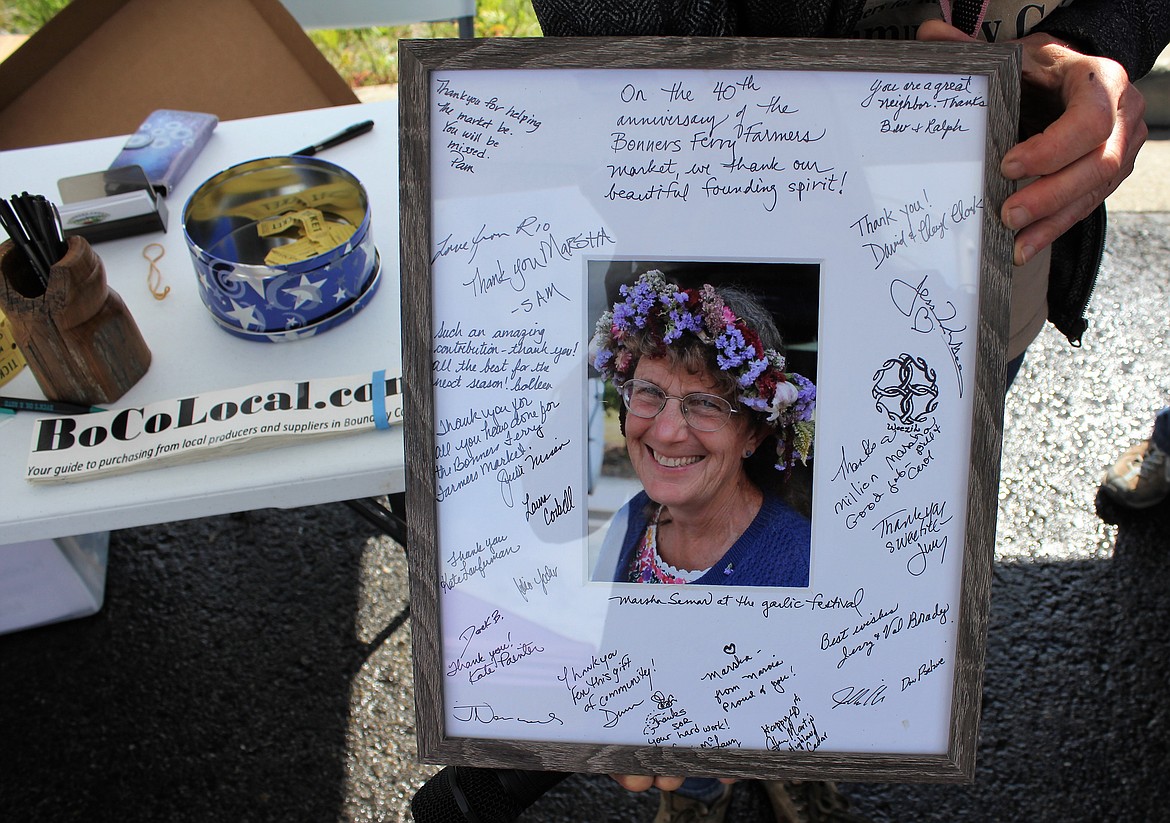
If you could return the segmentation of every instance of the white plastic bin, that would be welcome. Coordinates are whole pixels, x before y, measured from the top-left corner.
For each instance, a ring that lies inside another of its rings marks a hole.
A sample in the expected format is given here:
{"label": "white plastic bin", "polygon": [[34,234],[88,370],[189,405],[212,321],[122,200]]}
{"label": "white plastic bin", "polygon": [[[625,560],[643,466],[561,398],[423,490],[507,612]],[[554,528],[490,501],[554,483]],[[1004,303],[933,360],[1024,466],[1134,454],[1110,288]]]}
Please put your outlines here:
{"label": "white plastic bin", "polygon": [[103,605],[108,553],[109,531],[0,546],[0,634],[95,614]]}

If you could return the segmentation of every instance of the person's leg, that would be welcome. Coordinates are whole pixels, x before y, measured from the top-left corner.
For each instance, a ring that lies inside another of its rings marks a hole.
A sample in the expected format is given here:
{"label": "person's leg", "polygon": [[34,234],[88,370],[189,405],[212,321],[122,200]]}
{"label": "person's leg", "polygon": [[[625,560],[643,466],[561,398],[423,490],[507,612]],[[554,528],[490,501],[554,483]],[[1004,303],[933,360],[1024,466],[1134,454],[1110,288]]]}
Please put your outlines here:
{"label": "person's leg", "polygon": [[839,792],[834,782],[820,781],[791,781],[770,780],[761,782],[770,803],[776,823],[870,823],[868,818],[850,811],[850,804],[847,798]]}
{"label": "person's leg", "polygon": [[1006,388],[1010,389],[1021,368],[1025,358],[1025,353],[1021,354],[1006,363]]}
{"label": "person's leg", "polygon": [[709,803],[723,797],[725,784],[714,778],[707,778],[687,777],[675,794]]}
{"label": "person's leg", "polygon": [[686,779],[676,792],[661,792],[659,807],[654,823],[674,823],[679,820],[688,823],[722,823],[725,819],[728,806],[730,802],[732,787],[713,778],[692,778]]}
{"label": "person's leg", "polygon": [[1160,411],[1156,416],[1151,439],[1157,448],[1163,452],[1170,454],[1170,405]]}
{"label": "person's leg", "polygon": [[1140,509],[1155,506],[1170,496],[1170,407],[1165,407],[1157,414],[1150,439],[1136,444],[1124,452],[1113,465],[1108,468],[1102,481],[1101,490],[1114,501],[1129,508]]}

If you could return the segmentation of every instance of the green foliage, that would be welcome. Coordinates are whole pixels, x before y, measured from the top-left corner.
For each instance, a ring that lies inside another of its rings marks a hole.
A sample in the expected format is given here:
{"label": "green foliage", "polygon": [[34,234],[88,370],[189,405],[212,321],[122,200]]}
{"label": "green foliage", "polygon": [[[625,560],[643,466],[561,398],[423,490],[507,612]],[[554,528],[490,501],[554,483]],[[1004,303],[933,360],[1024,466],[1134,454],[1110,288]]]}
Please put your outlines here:
{"label": "green foliage", "polygon": [[530,0],[479,0],[477,7],[476,37],[529,37],[540,36],[541,32]]}
{"label": "green foliage", "polygon": [[[399,39],[454,38],[458,36],[458,26],[453,22],[437,22],[398,27],[384,27],[348,30],[325,30],[309,32],[309,36],[325,57],[352,87],[397,83],[397,53]],[[475,32],[477,37],[523,37],[540,36],[541,32],[530,0],[478,0]]]}
{"label": "green foliage", "polygon": [[[395,27],[377,27],[364,29],[311,31],[308,36],[326,58],[352,87],[397,83],[397,62],[398,40],[405,39],[453,38],[458,36],[458,27],[453,21]],[[521,37],[540,36],[541,32],[530,0],[478,0],[475,30],[477,37]],[[50,18],[68,4],[70,0],[0,0],[0,30],[23,34],[32,34]]]}
{"label": "green foliage", "polygon": [[59,11],[69,4],[70,0],[6,0],[0,4],[0,31],[16,34],[30,35],[40,28]]}

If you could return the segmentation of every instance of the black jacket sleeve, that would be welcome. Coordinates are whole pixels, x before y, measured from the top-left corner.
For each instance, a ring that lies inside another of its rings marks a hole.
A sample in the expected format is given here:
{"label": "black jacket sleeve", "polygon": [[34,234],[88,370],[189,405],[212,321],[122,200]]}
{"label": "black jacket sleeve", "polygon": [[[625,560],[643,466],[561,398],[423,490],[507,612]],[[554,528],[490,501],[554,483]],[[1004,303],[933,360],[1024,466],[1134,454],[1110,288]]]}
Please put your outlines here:
{"label": "black jacket sleeve", "polygon": [[1170,3],[1165,0],[1076,0],[1055,10],[1034,29],[1068,41],[1084,53],[1107,57],[1120,63],[1127,71],[1132,82],[1148,73],[1160,53],[1170,41]]}
{"label": "black jacket sleeve", "polygon": [[777,0],[533,0],[534,9],[544,34],[548,36],[762,36],[785,37],[846,37],[864,8],[864,0],[813,0],[809,2],[781,2]]}
{"label": "black jacket sleeve", "polygon": [[[864,0],[812,0],[808,2],[783,2],[779,0],[533,0],[534,8],[545,36],[636,36],[675,35],[698,36],[848,37],[864,9]],[[1034,29],[1074,43],[1083,52],[1114,59],[1126,69],[1132,82],[1149,72],[1162,49],[1170,42],[1170,2],[1166,0],[1076,0],[1055,10]]]}

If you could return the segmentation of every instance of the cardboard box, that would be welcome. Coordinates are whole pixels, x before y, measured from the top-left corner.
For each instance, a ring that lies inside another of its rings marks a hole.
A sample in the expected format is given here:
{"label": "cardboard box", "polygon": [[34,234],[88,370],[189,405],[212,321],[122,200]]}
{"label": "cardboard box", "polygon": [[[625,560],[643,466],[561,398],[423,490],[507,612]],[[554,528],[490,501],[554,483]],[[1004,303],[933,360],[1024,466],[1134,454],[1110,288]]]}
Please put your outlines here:
{"label": "cardboard box", "polygon": [[0,150],[132,133],[153,110],[163,108],[212,113],[225,120],[360,102],[351,89],[319,52],[279,0],[74,0],[0,65]]}

